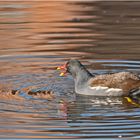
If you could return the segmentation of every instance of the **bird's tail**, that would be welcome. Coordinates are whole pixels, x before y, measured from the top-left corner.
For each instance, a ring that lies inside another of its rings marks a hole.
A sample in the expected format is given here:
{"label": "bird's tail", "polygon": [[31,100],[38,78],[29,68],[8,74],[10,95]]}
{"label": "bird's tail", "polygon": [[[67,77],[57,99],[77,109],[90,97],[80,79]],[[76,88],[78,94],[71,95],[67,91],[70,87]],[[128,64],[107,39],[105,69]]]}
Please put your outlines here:
{"label": "bird's tail", "polygon": [[134,89],[130,91],[128,96],[131,97],[135,97],[140,98],[140,87],[135,89]]}
{"label": "bird's tail", "polygon": [[128,102],[130,102],[134,104],[136,104],[140,106],[140,87],[135,89],[134,89],[130,91],[128,97],[126,97]]}

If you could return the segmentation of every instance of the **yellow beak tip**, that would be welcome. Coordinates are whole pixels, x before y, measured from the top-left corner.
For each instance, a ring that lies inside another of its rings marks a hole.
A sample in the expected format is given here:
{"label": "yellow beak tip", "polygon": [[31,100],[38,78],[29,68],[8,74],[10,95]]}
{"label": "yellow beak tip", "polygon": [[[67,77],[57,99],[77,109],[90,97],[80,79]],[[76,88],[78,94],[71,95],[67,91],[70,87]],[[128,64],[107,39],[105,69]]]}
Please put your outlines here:
{"label": "yellow beak tip", "polygon": [[55,68],[58,70],[60,70],[60,67]]}
{"label": "yellow beak tip", "polygon": [[59,76],[64,76],[64,75],[63,71],[62,74],[61,72]]}

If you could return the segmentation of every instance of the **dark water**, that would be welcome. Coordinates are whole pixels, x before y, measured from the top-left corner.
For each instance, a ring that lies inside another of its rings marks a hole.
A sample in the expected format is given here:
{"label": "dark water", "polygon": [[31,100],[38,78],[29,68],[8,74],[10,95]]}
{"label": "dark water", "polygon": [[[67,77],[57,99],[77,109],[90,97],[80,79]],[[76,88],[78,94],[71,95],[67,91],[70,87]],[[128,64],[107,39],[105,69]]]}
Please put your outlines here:
{"label": "dark water", "polygon": [[[71,58],[76,58],[82,61],[92,73],[98,74],[111,72],[126,71],[140,72],[140,2],[133,1],[129,2],[78,2],[74,1],[68,2],[57,2],[45,1],[27,2],[15,1],[17,2],[0,1],[0,84],[1,88],[0,105],[0,138],[26,138],[67,139],[94,139],[92,138],[107,139],[136,138],[140,139],[140,110],[139,106],[129,103],[123,98],[99,98],[84,96],[79,96],[74,93],[74,85],[72,77],[69,75],[65,77],[59,77],[59,73],[55,68],[64,63]],[[27,94],[28,90],[35,91],[46,91],[51,90],[54,96],[48,97],[47,95],[37,96]],[[21,92],[15,95],[11,95],[11,88]]]}

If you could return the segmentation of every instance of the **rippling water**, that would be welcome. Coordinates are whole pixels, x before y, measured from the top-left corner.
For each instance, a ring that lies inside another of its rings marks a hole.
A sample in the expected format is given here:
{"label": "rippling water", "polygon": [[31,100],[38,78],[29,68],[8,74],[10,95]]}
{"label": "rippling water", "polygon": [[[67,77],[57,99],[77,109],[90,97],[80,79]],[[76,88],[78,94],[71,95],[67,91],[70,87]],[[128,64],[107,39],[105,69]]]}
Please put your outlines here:
{"label": "rippling water", "polygon": [[[74,93],[73,78],[69,75],[66,77],[59,77],[59,73],[55,68],[64,63],[71,58],[76,58],[82,61],[92,73],[100,74],[103,73],[123,71],[133,71],[139,73],[140,69],[140,2],[100,2],[80,2],[76,1],[62,2],[41,1],[31,2],[23,2],[19,1],[11,2],[5,1],[0,1],[0,84],[1,93],[0,98],[0,138],[26,138],[69,139],[90,139],[97,138],[101,139],[134,138],[140,138],[140,123],[139,119],[140,113],[140,107],[129,103],[124,98],[99,98],[84,96],[79,96]],[[30,95],[26,92],[30,90],[34,92],[51,90],[53,95],[49,97],[46,95]],[[11,90],[18,90],[20,94],[11,94]]]}

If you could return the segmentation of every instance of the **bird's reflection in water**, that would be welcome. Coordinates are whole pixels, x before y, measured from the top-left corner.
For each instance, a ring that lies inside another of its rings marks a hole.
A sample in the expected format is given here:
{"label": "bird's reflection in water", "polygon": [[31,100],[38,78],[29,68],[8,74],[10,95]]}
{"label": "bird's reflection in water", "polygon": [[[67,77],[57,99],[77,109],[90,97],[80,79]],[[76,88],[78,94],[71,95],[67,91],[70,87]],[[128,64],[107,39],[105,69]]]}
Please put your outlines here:
{"label": "bird's reflection in water", "polygon": [[[116,116],[121,116],[122,111],[128,110],[137,107],[136,104],[133,103],[128,100],[128,98],[124,97],[97,97],[93,96],[79,95],[77,93],[76,98],[76,100],[68,105],[67,106],[67,114],[68,120],[79,120],[84,119],[88,120],[92,119],[97,120],[108,116],[112,116],[113,117],[116,112]],[[134,100],[132,99],[131,99],[132,101]]]}

